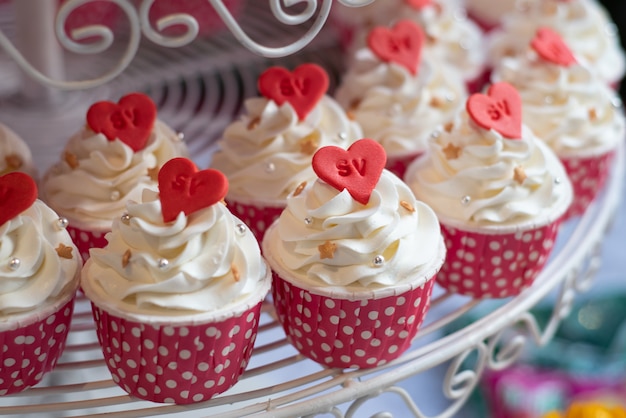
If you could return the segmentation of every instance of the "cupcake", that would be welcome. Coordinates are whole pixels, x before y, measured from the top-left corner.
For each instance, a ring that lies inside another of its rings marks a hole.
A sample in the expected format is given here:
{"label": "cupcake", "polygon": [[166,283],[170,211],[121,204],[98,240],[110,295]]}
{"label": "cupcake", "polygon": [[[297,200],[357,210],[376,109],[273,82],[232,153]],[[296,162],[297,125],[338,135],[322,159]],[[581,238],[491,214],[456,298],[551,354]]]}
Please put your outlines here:
{"label": "cupcake", "polygon": [[402,20],[390,28],[379,26],[370,32],[367,39],[367,47],[357,51],[353,61],[336,93],[337,100],[362,127],[364,135],[380,143],[387,153],[387,168],[402,178],[408,164],[426,150],[428,137],[441,125],[448,123],[462,107],[467,95],[463,80],[453,68],[432,60],[422,59],[425,35],[422,29],[412,21]]}
{"label": "cupcake", "polygon": [[160,167],[171,158],[187,155],[186,147],[177,134],[157,118],[157,108],[148,96],[140,93],[132,93],[121,98],[118,104],[106,101],[95,103],[89,109],[86,116],[86,125],[70,138],[64,149],[61,160],[50,168],[42,180],[41,192],[42,198],[52,209],[69,220],[68,230],[85,260],[89,257],[89,248],[105,246],[104,234],[110,230],[112,219],[121,216],[128,200],[138,201],[145,186],[157,190],[156,176]]}
{"label": "cupcake", "polygon": [[215,170],[198,171],[192,161],[175,157],[163,166],[158,175],[159,192],[145,188],[140,202],[127,201],[126,213],[113,222],[112,231],[106,235],[108,243],[104,249],[91,249],[91,256],[82,271],[81,286],[87,298],[91,301],[98,339],[113,380],[128,393],[136,397],[156,402],[184,404],[206,400],[235,384],[247,365],[256,336],[262,302],[271,285],[271,274],[260,254],[258,242],[244,224],[232,215],[221,201],[226,193],[229,184],[223,174]]}
{"label": "cupcake", "polygon": [[[419,25],[423,30],[426,38],[423,46],[425,56],[434,58],[456,68],[465,82],[467,89],[471,92],[478,91],[488,79],[488,73],[486,69],[486,53],[482,31],[472,20],[468,19],[463,3],[457,0],[392,0],[393,5],[389,9],[394,11],[389,20],[377,26],[390,26],[401,20],[409,20]],[[368,27],[357,30],[350,50],[356,51],[367,45],[367,36],[374,27]]]}
{"label": "cupcake", "polygon": [[326,94],[329,82],[327,73],[316,64],[302,64],[292,72],[280,67],[271,67],[259,76],[258,85],[262,97],[248,99],[245,103],[245,112],[239,119],[228,126],[218,143],[219,149],[213,156],[211,166],[228,176],[230,188],[225,200],[232,212],[250,226],[257,237],[261,241],[265,230],[278,216],[285,206],[287,195],[301,183],[316,178],[311,166],[311,157],[318,148],[331,144],[346,147],[363,135],[358,124],[348,118],[345,112],[337,102]]}
{"label": "cupcake", "polygon": [[586,66],[581,65],[558,33],[548,28],[540,28],[530,43],[528,52],[519,56],[504,58],[493,74],[494,80],[509,82],[519,91],[522,103],[522,116],[525,124],[554,151],[564,165],[573,184],[575,197],[567,217],[581,215],[602,188],[610,170],[610,163],[620,142],[624,140],[625,128],[623,110],[617,94],[594,75]]}
{"label": "cupcake", "polygon": [[0,177],[0,267],[0,336],[3,347],[0,357],[0,395],[4,395],[19,392],[37,384],[45,374],[54,368],[64,349],[72,314],[82,260],[65,227],[67,223],[37,197],[37,188],[33,179],[23,172],[11,172]]}
{"label": "cupcake", "polygon": [[313,166],[319,178],[300,187],[289,197],[286,209],[269,229],[262,242],[263,252],[273,272],[273,298],[278,318],[289,340],[301,354],[325,366],[344,368],[350,367],[367,368],[382,365],[398,357],[409,347],[428,309],[435,276],[444,259],[445,250],[437,218],[430,208],[417,200],[405,183],[385,168],[385,153],[381,145],[370,139],[356,141],[346,150],[333,146],[321,148],[313,157]]}
{"label": "cupcake", "polygon": [[587,65],[593,73],[607,84],[617,88],[625,70],[625,62],[624,53],[620,45],[617,28],[604,8],[597,0],[545,0],[543,1],[523,1],[512,11],[504,16],[501,28],[491,33],[489,39],[489,52],[491,65],[495,67],[503,58],[525,53],[529,43],[539,27],[548,27],[561,35],[582,64]]}
{"label": "cupcake", "polygon": [[10,172],[19,171],[24,172],[29,175],[34,179],[37,179],[37,170],[34,165],[31,152],[26,143],[12,130],[7,126],[0,123],[0,176]]}
{"label": "cupcake", "polygon": [[554,245],[561,221],[572,200],[572,188],[564,168],[554,153],[522,123],[521,99],[515,88],[506,83],[497,83],[490,86],[486,94],[475,93],[467,100],[466,111],[429,143],[429,152],[409,167],[405,180],[418,198],[433,208],[440,221],[447,248],[447,259],[437,277],[438,283],[451,292],[479,298],[500,298],[516,295],[531,284],[543,267]]}

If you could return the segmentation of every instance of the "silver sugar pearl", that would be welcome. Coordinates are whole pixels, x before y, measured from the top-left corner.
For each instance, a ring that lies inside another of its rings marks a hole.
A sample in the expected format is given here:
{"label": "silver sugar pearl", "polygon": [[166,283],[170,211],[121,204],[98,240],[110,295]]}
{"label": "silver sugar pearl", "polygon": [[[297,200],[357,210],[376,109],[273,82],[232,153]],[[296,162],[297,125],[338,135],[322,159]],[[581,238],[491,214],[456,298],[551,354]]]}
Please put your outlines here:
{"label": "silver sugar pearl", "polygon": [[384,256],[380,255],[376,255],[372,261],[372,262],[375,267],[380,267],[384,265],[385,261],[385,260]]}
{"label": "silver sugar pearl", "polygon": [[157,263],[157,267],[160,269],[165,269],[168,267],[169,263],[170,262],[166,259],[163,258],[159,259]]}
{"label": "silver sugar pearl", "polygon": [[66,229],[69,223],[67,218],[63,217],[59,217],[56,222],[56,224],[59,229]]}
{"label": "silver sugar pearl", "polygon": [[304,223],[307,225],[311,225],[313,221],[312,220],[310,217],[305,217],[304,219]]}
{"label": "silver sugar pearl", "polygon": [[349,138],[348,137],[347,133],[343,132],[339,132],[337,135],[338,139],[341,141],[345,141]]}
{"label": "silver sugar pearl", "polygon": [[455,98],[455,95],[451,92],[447,92],[444,97],[447,102],[453,102]]}
{"label": "silver sugar pearl", "polygon": [[123,213],[125,214],[122,214],[120,219],[123,224],[128,225],[130,221],[131,217],[128,213]]}
{"label": "silver sugar pearl", "polygon": [[110,200],[112,201],[116,201],[120,199],[120,192],[116,190],[115,189],[112,193],[111,191]]}
{"label": "silver sugar pearl", "polygon": [[12,258],[11,258],[8,264],[9,269],[14,270],[12,271],[18,270],[21,264],[21,260],[19,258],[15,257],[14,257]]}
{"label": "silver sugar pearl", "polygon": [[552,104],[554,103],[554,99],[553,96],[549,95],[548,95],[544,97],[544,103],[547,104]]}
{"label": "silver sugar pearl", "polygon": [[268,173],[272,173],[274,172],[276,168],[274,163],[270,162],[267,162],[265,166],[265,171]]}
{"label": "silver sugar pearl", "polygon": [[247,229],[246,225],[244,224],[240,223],[236,225],[236,230],[239,235],[243,235],[246,233]]}
{"label": "silver sugar pearl", "polygon": [[185,136],[183,132],[178,132],[176,135],[176,136],[179,142],[180,141],[184,141]]}
{"label": "silver sugar pearl", "polygon": [[467,206],[471,201],[471,197],[469,196],[463,196],[461,200],[461,203],[463,206]]}
{"label": "silver sugar pearl", "polygon": [[554,179],[554,183],[557,185],[561,184],[562,181],[560,177],[555,177]]}
{"label": "silver sugar pearl", "polygon": [[458,42],[459,47],[463,50],[469,50],[469,45],[467,41],[466,40],[462,40]]}
{"label": "silver sugar pearl", "polygon": [[430,136],[432,139],[436,139],[440,137],[441,133],[439,130],[437,130],[433,131],[430,135]]}

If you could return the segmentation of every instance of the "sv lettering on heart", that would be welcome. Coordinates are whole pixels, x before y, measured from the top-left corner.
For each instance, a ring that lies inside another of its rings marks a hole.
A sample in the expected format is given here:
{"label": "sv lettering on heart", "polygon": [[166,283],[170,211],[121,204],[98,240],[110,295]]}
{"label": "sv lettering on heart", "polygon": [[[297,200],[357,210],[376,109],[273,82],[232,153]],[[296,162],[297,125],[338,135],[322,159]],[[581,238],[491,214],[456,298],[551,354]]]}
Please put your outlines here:
{"label": "sv lettering on heart", "polygon": [[336,163],[336,167],[340,176],[345,177],[351,176],[355,171],[363,178],[366,174],[366,163],[365,159],[361,158],[362,159],[355,159],[349,160],[345,159],[341,159]]}

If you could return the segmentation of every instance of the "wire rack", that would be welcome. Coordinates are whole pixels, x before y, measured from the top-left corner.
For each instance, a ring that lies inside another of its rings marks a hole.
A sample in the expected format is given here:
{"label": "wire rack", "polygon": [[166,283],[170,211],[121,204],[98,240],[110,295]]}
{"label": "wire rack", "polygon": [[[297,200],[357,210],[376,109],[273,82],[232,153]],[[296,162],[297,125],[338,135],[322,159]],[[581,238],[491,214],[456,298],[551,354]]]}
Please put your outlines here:
{"label": "wire rack", "polygon": [[[133,417],[162,415],[240,417],[249,415],[278,417],[315,416],[353,417],[358,416],[384,417],[413,415],[417,417],[452,417],[463,407],[486,369],[502,369],[516,360],[527,343],[544,344],[551,339],[561,320],[568,314],[575,296],[589,288],[601,261],[601,243],[616,211],[623,186],[625,149],[623,143],[617,154],[610,179],[599,199],[582,218],[566,223],[550,261],[531,288],[491,310],[469,326],[447,333],[449,325],[468,312],[481,312],[487,303],[449,294],[436,287],[428,317],[409,350],[396,360],[380,367],[366,370],[326,369],[303,357],[288,343],[269,303],[263,306],[259,333],[248,368],[233,388],[209,401],[185,406],[153,404],[130,397],[112,381],[100,351],[88,301],[81,295],[77,302],[66,349],[56,368],[37,386],[19,394],[0,398],[0,415],[29,416],[87,416],[98,414],[115,417]],[[300,62],[315,61],[330,71],[332,89],[342,71],[343,58],[331,32],[322,31],[313,43],[297,54],[275,61],[252,54],[229,34],[216,35],[174,50],[144,43],[130,66],[104,88],[72,94],[60,107],[82,107],[80,119],[95,96],[116,98],[132,90],[146,91],[159,106],[159,117],[184,134],[195,161],[201,167],[208,166],[218,134],[240,113],[244,98],[256,95],[256,79],[265,66],[277,64],[293,67]],[[287,28],[259,23],[271,19],[265,7],[251,2],[240,24],[258,38],[277,39],[294,34]],[[68,64],[87,73],[106,64],[107,57],[84,58],[69,56]],[[530,310],[546,298],[554,308],[549,321],[541,327]],[[59,135],[45,151],[46,157],[56,159],[56,151],[66,139]],[[0,55],[0,66],[6,65],[8,77],[3,82],[11,84],[12,64]],[[13,107],[0,106],[0,120],[12,117]],[[60,119],[50,115],[43,124],[48,131]],[[381,398],[388,399],[382,412],[374,412]],[[72,121],[74,130],[81,120]],[[10,32],[10,21],[3,26]]]}

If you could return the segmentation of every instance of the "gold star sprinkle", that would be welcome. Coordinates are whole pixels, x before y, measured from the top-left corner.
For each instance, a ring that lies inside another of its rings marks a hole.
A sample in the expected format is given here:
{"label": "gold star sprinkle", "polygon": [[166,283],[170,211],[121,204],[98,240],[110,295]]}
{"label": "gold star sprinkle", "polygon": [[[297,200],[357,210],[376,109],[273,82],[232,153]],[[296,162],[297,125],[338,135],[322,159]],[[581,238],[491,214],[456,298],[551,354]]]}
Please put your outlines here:
{"label": "gold star sprinkle", "polygon": [[122,267],[125,268],[126,268],[129,263],[132,254],[129,248],[124,253],[122,257]]}
{"label": "gold star sprinkle", "polygon": [[441,107],[443,103],[441,99],[437,97],[432,97],[429,103],[430,106],[433,107],[437,108]]}
{"label": "gold star sprinkle", "polygon": [[301,152],[308,155],[313,155],[319,146],[319,141],[320,135],[318,131],[314,131],[303,138],[299,141],[300,151]]}
{"label": "gold star sprinkle", "polygon": [[67,259],[72,259],[73,257],[72,253],[73,249],[72,247],[64,245],[65,244],[61,243],[55,249],[59,257]]}
{"label": "gold star sprinkle", "polygon": [[159,170],[160,170],[158,166],[156,166],[152,168],[148,168],[147,173],[151,180],[156,181],[158,181],[158,176]]}
{"label": "gold star sprinkle", "polygon": [[257,128],[260,123],[260,118],[258,117],[253,118],[255,119],[250,120],[247,126],[247,129],[250,130]]}
{"label": "gold star sprinkle", "polygon": [[346,112],[346,116],[347,116],[349,120],[353,121],[356,120],[356,115],[354,110],[349,110],[347,111]]}
{"label": "gold star sprinkle", "polygon": [[517,183],[521,185],[526,180],[527,176],[522,166],[518,166],[514,168],[514,179]]}
{"label": "gold star sprinkle", "polygon": [[449,122],[444,125],[444,130],[448,133],[450,133],[452,130],[454,126],[453,122]]}
{"label": "gold star sprinkle", "polygon": [[594,122],[593,121],[597,120],[598,114],[597,116],[597,112],[595,108],[591,108],[588,110],[588,114],[590,121]]}
{"label": "gold star sprinkle", "polygon": [[293,193],[293,197],[295,197],[301,194],[301,193],[304,189],[306,187],[307,183],[306,181],[301,182],[294,191]]}
{"label": "gold star sprinkle", "polygon": [[409,203],[403,200],[401,201],[400,202],[400,206],[407,210],[407,211],[411,212],[415,212],[415,208]]}
{"label": "gold star sprinkle", "polygon": [[75,154],[72,153],[68,151],[64,151],[64,159],[65,161],[71,169],[75,169],[79,166],[79,162],[78,159]]}
{"label": "gold star sprinkle", "polygon": [[225,206],[228,206],[227,203],[223,197],[219,202]]}
{"label": "gold star sprinkle", "polygon": [[320,253],[320,259],[324,259],[329,258],[331,259],[334,258],[334,254],[337,248],[337,245],[328,240],[323,244],[318,246],[318,250]]}
{"label": "gold star sprinkle", "polygon": [[23,166],[23,161],[21,157],[19,155],[15,154],[10,154],[6,156],[5,155],[5,160],[7,167],[11,170],[16,170]]}
{"label": "gold star sprinkle", "polygon": [[442,150],[446,158],[446,159],[450,160],[452,159],[456,159],[460,156],[461,148],[456,146],[451,143],[448,143],[444,149]]}
{"label": "gold star sprinkle", "polygon": [[238,269],[234,263],[231,263],[231,270],[233,274],[233,277],[236,282],[239,282],[240,280],[240,273]]}

